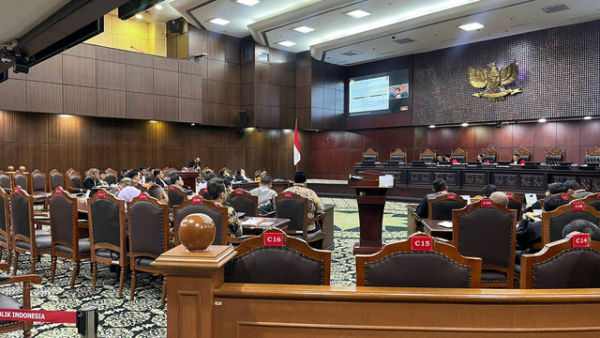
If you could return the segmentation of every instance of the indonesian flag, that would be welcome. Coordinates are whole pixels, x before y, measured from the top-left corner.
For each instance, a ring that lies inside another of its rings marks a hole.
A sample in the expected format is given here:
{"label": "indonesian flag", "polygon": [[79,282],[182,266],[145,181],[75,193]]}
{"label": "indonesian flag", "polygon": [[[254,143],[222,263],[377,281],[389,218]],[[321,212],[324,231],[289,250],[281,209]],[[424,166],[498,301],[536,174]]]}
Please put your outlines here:
{"label": "indonesian flag", "polygon": [[297,121],[296,121],[294,133],[294,144],[293,148],[294,156],[294,165],[298,165],[297,164],[301,159],[300,149],[299,142],[298,130],[297,125]]}

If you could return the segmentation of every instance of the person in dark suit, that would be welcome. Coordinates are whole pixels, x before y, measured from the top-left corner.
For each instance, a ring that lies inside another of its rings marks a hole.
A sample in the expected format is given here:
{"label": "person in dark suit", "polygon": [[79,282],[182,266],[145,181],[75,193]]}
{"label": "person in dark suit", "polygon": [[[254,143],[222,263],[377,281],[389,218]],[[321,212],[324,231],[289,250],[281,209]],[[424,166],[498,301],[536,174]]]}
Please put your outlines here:
{"label": "person in dark suit", "polygon": [[155,183],[162,188],[166,188],[168,185],[165,181],[163,171],[159,169],[155,169],[153,173]]}
{"label": "person in dark suit", "polygon": [[97,186],[101,185],[99,178],[99,170],[97,169],[91,169],[87,177],[82,181],[82,187],[85,189],[90,190],[96,187]]}
{"label": "person in dark suit", "polygon": [[239,169],[236,171],[235,180],[237,182],[251,182],[252,180],[246,176],[246,173],[244,169]]}
{"label": "person in dark suit", "polygon": [[188,168],[199,170],[201,170],[201,161],[199,157],[196,157],[195,159],[191,161],[188,165]]}
{"label": "person in dark suit", "polygon": [[433,183],[433,193],[427,194],[417,208],[416,213],[419,217],[424,218],[428,218],[428,202],[430,199],[434,199],[440,196],[448,193],[447,183],[442,179],[436,179]]}

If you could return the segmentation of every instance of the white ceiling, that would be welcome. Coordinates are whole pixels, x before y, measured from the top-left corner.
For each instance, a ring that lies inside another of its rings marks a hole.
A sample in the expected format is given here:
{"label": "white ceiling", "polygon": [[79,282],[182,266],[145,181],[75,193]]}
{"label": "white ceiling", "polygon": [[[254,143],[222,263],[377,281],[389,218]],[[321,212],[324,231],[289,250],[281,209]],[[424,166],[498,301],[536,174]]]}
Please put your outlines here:
{"label": "white ceiling", "polygon": [[70,0],[0,0],[0,45],[6,44],[13,40],[21,37],[68,3]]}

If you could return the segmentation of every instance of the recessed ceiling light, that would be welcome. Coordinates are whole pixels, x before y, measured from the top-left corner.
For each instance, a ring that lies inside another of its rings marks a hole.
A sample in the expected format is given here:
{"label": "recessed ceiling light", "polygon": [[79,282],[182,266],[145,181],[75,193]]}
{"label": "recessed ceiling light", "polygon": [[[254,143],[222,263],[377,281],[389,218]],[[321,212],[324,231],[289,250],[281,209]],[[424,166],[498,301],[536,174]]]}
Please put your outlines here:
{"label": "recessed ceiling light", "polygon": [[157,123],[157,121],[155,120],[149,120],[150,123]]}
{"label": "recessed ceiling light", "polygon": [[64,118],[68,118],[72,117],[72,115],[64,114],[60,114],[59,117]]}
{"label": "recessed ceiling light", "polygon": [[300,26],[292,29],[294,30],[303,33],[308,33],[313,31],[316,29],[306,26]]}
{"label": "recessed ceiling light", "polygon": [[192,123],[189,125],[194,126],[195,126],[195,123]]}
{"label": "recessed ceiling light", "polygon": [[143,18],[142,14],[139,14],[139,13],[135,15],[135,18],[138,19],[143,19]]}
{"label": "recessed ceiling light", "polygon": [[290,47],[295,45],[296,43],[286,40],[282,41],[281,41],[276,44],[278,44],[286,47]]}
{"label": "recessed ceiling light", "polygon": [[470,125],[466,122],[464,122],[460,125],[463,127],[467,127]]}
{"label": "recessed ceiling light", "polygon": [[253,6],[261,2],[258,0],[236,0],[237,3],[248,6]]}
{"label": "recessed ceiling light", "polygon": [[545,123],[548,121],[544,118],[541,118],[537,120],[539,121],[537,122],[541,123]]}
{"label": "recessed ceiling light", "polygon": [[158,4],[154,7],[158,10],[162,10],[163,8],[164,7],[160,4]]}
{"label": "recessed ceiling light", "polygon": [[370,15],[371,13],[365,11],[360,9],[359,9],[344,13],[345,14],[352,17],[357,19],[360,18]]}
{"label": "recessed ceiling light", "polygon": [[225,19],[219,18],[214,18],[209,21],[209,22],[215,24],[223,26],[229,24],[230,22],[230,21]]}
{"label": "recessed ceiling light", "polygon": [[432,124],[433,125],[429,125],[430,130],[431,129],[436,128],[436,126]]}
{"label": "recessed ceiling light", "polygon": [[465,31],[471,31],[478,30],[485,27],[481,24],[477,22],[472,22],[474,23],[470,23],[459,26],[459,28]]}
{"label": "recessed ceiling light", "polygon": [[590,116],[586,116],[585,115],[584,120],[590,120],[593,118]]}

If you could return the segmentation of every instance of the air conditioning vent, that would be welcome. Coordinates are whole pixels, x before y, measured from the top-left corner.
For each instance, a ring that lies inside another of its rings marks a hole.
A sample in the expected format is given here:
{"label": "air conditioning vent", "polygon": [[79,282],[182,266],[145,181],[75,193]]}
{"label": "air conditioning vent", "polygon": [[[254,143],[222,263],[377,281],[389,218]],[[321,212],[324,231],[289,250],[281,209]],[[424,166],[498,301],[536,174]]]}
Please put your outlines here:
{"label": "air conditioning vent", "polygon": [[405,44],[410,43],[416,41],[414,40],[409,38],[406,38],[402,39],[398,39],[394,40],[396,43],[401,44]]}
{"label": "air conditioning vent", "polygon": [[561,5],[557,5],[549,7],[543,8],[542,10],[548,14],[557,12],[570,9],[564,4],[559,4]]}
{"label": "air conditioning vent", "polygon": [[353,51],[349,51],[341,54],[344,55],[349,56],[353,56],[358,55],[363,53],[359,51],[357,51],[351,50]]}

